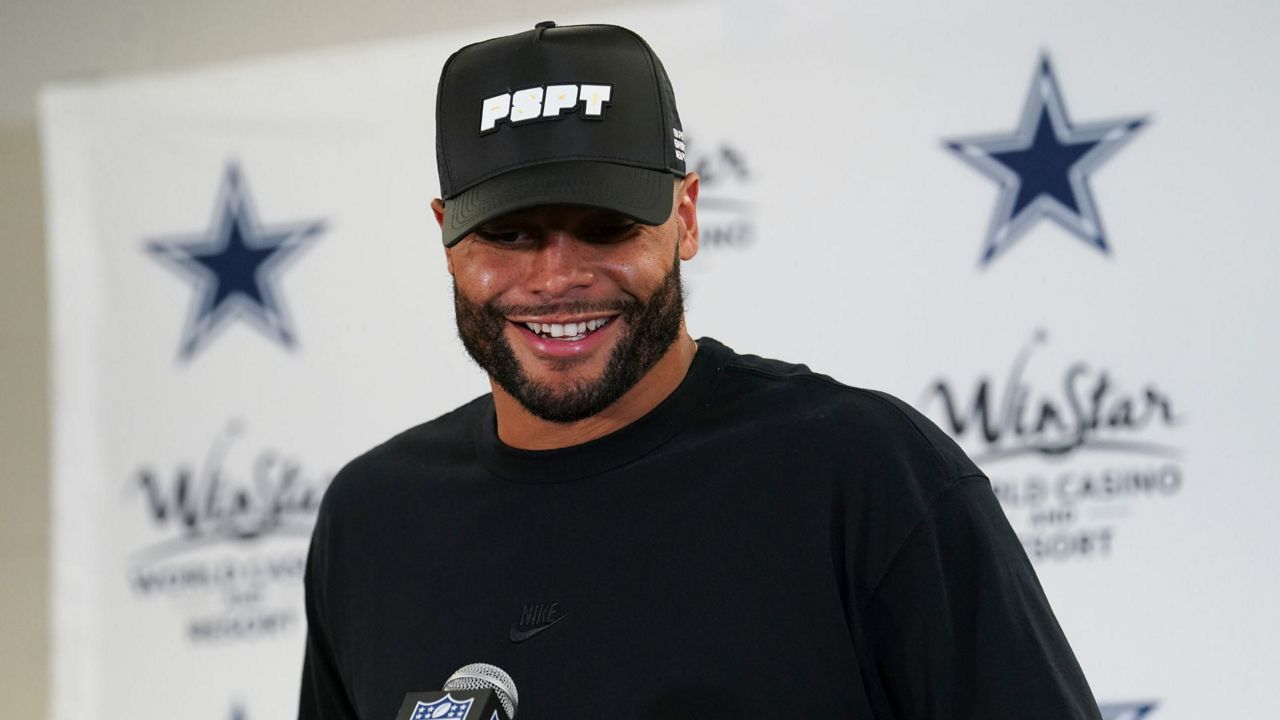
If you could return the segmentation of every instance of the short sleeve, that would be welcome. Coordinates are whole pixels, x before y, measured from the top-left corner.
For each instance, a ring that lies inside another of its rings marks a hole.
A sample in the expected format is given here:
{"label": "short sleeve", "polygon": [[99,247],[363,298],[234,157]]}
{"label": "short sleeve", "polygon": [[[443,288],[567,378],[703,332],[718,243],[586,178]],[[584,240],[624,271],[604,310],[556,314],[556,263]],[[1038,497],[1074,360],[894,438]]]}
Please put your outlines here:
{"label": "short sleeve", "polygon": [[965,720],[1034,718],[1048,720],[1100,720],[1096,702],[1026,555],[985,478],[972,475],[943,489],[905,540],[864,605],[862,616],[878,680],[897,720]]}
{"label": "short sleeve", "polygon": [[324,612],[326,552],[328,525],[323,509],[313,533],[304,579],[306,614],[308,626],[300,692],[298,716],[299,720],[356,720],[358,716],[353,707],[339,670]]}

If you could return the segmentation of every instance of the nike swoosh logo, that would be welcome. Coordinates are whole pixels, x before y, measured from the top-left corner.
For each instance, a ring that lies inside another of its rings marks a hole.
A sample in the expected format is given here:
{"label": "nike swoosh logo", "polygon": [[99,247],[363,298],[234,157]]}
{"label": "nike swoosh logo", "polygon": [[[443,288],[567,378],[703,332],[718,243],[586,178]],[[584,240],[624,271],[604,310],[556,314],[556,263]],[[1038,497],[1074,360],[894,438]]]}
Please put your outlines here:
{"label": "nike swoosh logo", "polygon": [[565,613],[551,622],[525,630],[520,630],[517,624],[513,624],[510,629],[509,636],[511,642],[516,643],[522,642],[547,629],[569,616],[569,613]]}

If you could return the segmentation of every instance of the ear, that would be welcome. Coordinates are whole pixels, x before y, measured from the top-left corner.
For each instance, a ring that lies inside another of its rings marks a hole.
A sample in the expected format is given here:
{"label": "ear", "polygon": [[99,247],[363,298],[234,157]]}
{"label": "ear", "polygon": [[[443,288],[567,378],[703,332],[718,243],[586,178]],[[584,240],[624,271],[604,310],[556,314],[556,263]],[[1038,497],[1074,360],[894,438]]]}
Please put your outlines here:
{"label": "ear", "polygon": [[675,204],[674,213],[679,224],[683,226],[685,232],[680,236],[679,255],[682,261],[688,261],[696,255],[699,245],[699,229],[697,217],[697,203],[700,178],[696,172],[690,172],[676,186]]}
{"label": "ear", "polygon": [[[445,208],[444,202],[440,198],[436,198],[431,201],[431,208],[439,226],[443,229],[444,214]],[[447,269],[451,276],[454,274],[454,270],[452,260],[452,247],[445,247]]]}

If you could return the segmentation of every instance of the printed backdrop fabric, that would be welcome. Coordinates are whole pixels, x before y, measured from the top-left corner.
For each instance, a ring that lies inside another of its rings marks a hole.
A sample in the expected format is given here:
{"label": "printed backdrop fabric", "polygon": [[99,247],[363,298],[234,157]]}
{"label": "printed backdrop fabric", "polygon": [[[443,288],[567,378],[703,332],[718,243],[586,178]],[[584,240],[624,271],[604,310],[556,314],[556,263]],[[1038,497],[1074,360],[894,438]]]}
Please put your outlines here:
{"label": "printed backdrop fabric", "polygon": [[[618,22],[639,30],[663,57],[679,97],[691,164],[703,177],[701,253],[686,267],[691,329],[744,351],[804,362],[847,383],[885,389],[916,405],[959,440],[989,473],[1109,718],[1276,717],[1277,572],[1271,550],[1279,457],[1272,418],[1280,400],[1274,200],[1280,181],[1274,73],[1280,6],[1268,2],[1001,3],[708,3],[612,10],[574,21]],[[521,22],[422,39],[54,89],[43,98],[55,353],[55,718],[281,718],[294,714],[304,632],[300,580],[314,508],[329,478],[348,458],[487,389],[455,338],[448,278],[428,202],[435,193],[433,107],[436,73],[452,49],[477,39],[525,29]]]}

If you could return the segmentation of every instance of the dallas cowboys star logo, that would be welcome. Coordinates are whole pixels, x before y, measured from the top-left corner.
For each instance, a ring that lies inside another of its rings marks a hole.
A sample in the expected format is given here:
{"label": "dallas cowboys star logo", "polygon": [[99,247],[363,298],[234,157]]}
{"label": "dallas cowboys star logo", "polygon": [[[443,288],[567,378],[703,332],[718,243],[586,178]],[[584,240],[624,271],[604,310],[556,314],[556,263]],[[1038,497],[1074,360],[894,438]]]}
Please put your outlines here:
{"label": "dallas cowboys star logo", "polygon": [[1050,219],[1106,255],[1110,247],[1088,183],[1089,175],[1122,146],[1148,121],[1143,117],[1076,125],[1068,118],[1062,95],[1047,56],[1043,56],[1033,79],[1018,128],[1012,132],[945,141],[945,146],[966,162],[1000,184],[1000,194],[986,239],[980,264],[985,265],[1007,249],[1042,218]]}
{"label": "dallas cowboys star logo", "polygon": [[233,163],[227,166],[211,226],[205,233],[175,236],[150,241],[145,248],[147,252],[194,284],[195,293],[181,339],[179,357],[188,361],[234,318],[246,320],[269,338],[290,350],[296,342],[287,311],[276,285],[283,268],[325,228],[324,222],[319,220],[269,226],[259,225],[247,187],[237,166]]}
{"label": "dallas cowboys star logo", "polygon": [[1141,720],[1151,713],[1156,707],[1158,703],[1150,701],[1146,702],[1135,702],[1104,704],[1099,706],[1100,713],[1103,720]]}

